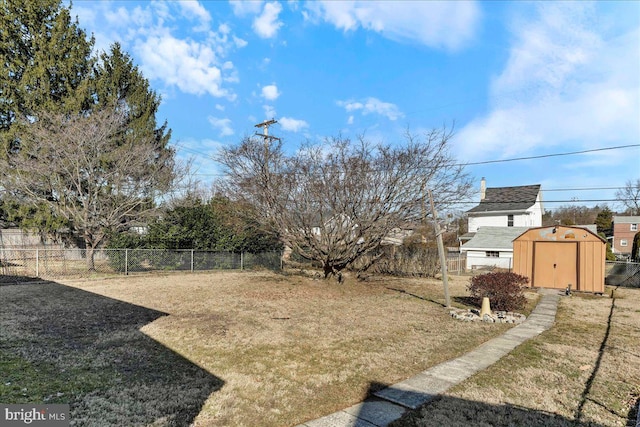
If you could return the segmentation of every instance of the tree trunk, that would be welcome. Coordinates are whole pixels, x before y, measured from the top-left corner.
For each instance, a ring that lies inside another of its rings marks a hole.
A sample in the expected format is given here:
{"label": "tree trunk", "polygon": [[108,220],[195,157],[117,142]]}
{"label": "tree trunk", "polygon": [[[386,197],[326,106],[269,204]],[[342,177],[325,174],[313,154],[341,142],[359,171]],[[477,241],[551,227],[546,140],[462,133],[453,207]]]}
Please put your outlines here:
{"label": "tree trunk", "polygon": [[336,269],[334,265],[327,263],[326,262],[323,266],[324,278],[327,279],[331,276],[335,276],[338,283],[342,283],[343,282],[343,278],[342,274],[340,270]]}
{"label": "tree trunk", "polygon": [[86,250],[86,260],[87,270],[92,272],[95,271],[95,264],[94,260],[95,250],[93,247],[87,245]]}
{"label": "tree trunk", "polygon": [[95,250],[98,246],[102,240],[104,235],[97,235],[89,233],[85,233],[84,237],[85,243],[85,254],[87,270],[92,272],[95,271]]}

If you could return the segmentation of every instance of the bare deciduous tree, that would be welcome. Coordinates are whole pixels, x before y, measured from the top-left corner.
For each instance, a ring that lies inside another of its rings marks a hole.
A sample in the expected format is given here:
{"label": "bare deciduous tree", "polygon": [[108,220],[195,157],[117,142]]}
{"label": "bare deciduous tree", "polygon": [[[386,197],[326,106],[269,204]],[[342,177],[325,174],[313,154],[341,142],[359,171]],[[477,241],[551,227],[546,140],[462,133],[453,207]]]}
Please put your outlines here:
{"label": "bare deciduous tree", "polygon": [[630,215],[640,215],[640,179],[636,179],[636,181],[628,180],[623,188],[616,192],[616,197],[627,209]]}
{"label": "bare deciduous tree", "polygon": [[38,120],[27,124],[20,140],[21,150],[0,163],[0,181],[7,194],[17,197],[24,203],[48,206],[52,212],[64,218],[71,226],[78,236],[84,239],[87,251],[87,265],[90,270],[94,268],[94,250],[102,242],[109,231],[117,230],[127,226],[128,221],[142,218],[154,209],[154,197],[158,191],[167,191],[175,178],[174,152],[152,138],[142,141],[123,138],[127,129],[125,115],[111,108],[86,114],[70,115],[43,113],[38,115]]}
{"label": "bare deciduous tree", "polygon": [[373,144],[361,138],[354,142],[343,138],[335,138],[318,145],[305,145],[293,155],[286,156],[279,141],[260,140],[245,138],[239,145],[221,150],[218,160],[226,167],[226,191],[253,204],[261,214],[263,222],[276,229],[285,244],[306,258],[321,263],[325,277],[338,274],[364,255],[376,254],[385,237],[394,231],[420,221],[426,213],[426,188],[432,188],[439,209],[446,208],[447,204],[468,197],[471,186],[468,177],[450,154],[448,149],[452,134],[447,129],[430,131],[421,139],[408,134],[404,146]]}

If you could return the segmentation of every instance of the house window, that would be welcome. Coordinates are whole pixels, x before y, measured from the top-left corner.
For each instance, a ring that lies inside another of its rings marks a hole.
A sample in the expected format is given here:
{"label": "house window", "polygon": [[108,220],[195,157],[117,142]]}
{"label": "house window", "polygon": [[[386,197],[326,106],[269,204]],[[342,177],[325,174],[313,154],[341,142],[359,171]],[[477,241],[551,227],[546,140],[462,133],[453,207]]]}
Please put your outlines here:
{"label": "house window", "polygon": [[495,258],[499,257],[499,251],[485,251],[486,257],[490,257]]}
{"label": "house window", "polygon": [[628,244],[626,239],[621,239],[620,242],[620,246],[625,246],[625,248]]}
{"label": "house window", "polygon": [[638,231],[638,224],[630,224],[630,231]]}
{"label": "house window", "polygon": [[513,227],[514,225],[514,215],[510,214],[509,216],[508,214],[507,226],[509,227]]}

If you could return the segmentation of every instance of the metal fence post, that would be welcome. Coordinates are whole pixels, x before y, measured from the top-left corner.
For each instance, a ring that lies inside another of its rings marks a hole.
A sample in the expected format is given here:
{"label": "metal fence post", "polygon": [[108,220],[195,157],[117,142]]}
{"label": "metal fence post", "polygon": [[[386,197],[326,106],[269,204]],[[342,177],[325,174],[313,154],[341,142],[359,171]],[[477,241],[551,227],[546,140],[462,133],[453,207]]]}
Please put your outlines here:
{"label": "metal fence post", "polygon": [[191,249],[191,258],[190,265],[191,271],[193,274],[194,270],[194,249]]}
{"label": "metal fence post", "polygon": [[36,261],[36,277],[39,277],[39,249],[36,248],[36,257],[35,255]]}
{"label": "metal fence post", "polygon": [[124,270],[125,275],[128,275],[128,248],[126,248],[125,251],[125,263]]}
{"label": "metal fence post", "polygon": [[240,269],[243,270],[244,268],[244,251],[241,251],[240,258]]}

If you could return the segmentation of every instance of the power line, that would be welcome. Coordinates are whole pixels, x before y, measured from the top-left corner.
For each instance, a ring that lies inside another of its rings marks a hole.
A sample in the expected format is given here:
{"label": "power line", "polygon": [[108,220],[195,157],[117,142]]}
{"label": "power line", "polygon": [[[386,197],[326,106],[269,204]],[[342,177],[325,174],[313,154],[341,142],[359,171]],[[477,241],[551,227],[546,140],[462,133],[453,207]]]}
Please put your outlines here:
{"label": "power line", "polygon": [[607,190],[617,190],[625,188],[626,187],[623,186],[619,187],[601,187],[579,188],[570,188],[562,189],[564,188],[554,189],[542,189],[541,191],[545,192],[562,191],[586,191]]}
{"label": "power line", "polygon": [[[640,147],[640,144],[631,144],[619,146],[607,147],[561,153],[556,153],[522,157],[506,159],[490,160],[478,162],[461,163],[452,165],[453,166],[469,166],[489,164],[511,162],[516,161],[537,159],[555,157],[575,155],[614,150],[629,148]],[[173,143],[178,147],[194,153],[199,154],[210,160],[216,161],[208,154],[186,147],[177,143]],[[581,191],[581,189],[555,189],[553,190],[544,190],[547,191]],[[614,187],[608,188],[605,187],[601,188],[595,188],[592,190],[603,189],[619,189],[625,187]],[[224,174],[199,174],[205,176],[224,176]],[[258,135],[262,137],[267,135]]]}
{"label": "power line", "polygon": [[536,159],[554,157],[581,154],[611,150],[627,148],[636,147],[640,147],[640,144],[631,144],[629,145],[617,146],[578,151],[562,153],[546,154],[542,155],[522,157],[516,158],[496,160],[492,160],[477,162],[473,162],[462,164],[459,166],[472,165],[478,165],[509,162],[515,161]]}
{"label": "power line", "polygon": [[[572,199],[570,200],[542,200],[542,204],[553,203],[582,203],[586,202],[590,203],[595,202],[616,202],[629,201],[632,199]],[[530,199],[525,201],[499,201],[483,202],[489,205],[512,204],[519,204],[530,203]],[[447,202],[447,204],[478,204],[478,202],[470,201],[453,201],[451,202]]]}

